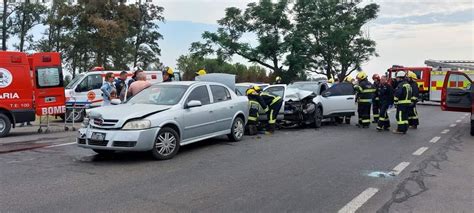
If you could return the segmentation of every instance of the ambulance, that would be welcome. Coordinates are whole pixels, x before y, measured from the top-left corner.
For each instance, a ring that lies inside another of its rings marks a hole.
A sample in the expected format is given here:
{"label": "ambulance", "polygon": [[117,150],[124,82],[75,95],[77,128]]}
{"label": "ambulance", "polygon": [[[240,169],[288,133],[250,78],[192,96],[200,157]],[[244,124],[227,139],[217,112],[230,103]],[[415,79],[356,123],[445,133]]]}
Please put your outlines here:
{"label": "ambulance", "polygon": [[60,54],[55,52],[34,53],[30,55],[20,52],[0,51],[0,138],[9,134],[10,130],[20,123],[35,121],[37,115],[42,116],[65,114],[65,99],[63,77]]}
{"label": "ambulance", "polygon": [[[85,109],[87,109],[101,106],[103,102],[102,92],[100,89],[104,81],[106,73],[111,72],[113,73],[115,78],[118,78],[122,71],[107,71],[100,67],[96,67],[87,72],[78,74],[65,88],[66,102],[66,113],[63,118],[68,120],[68,121],[81,122],[85,115]],[[163,76],[161,71],[144,71],[147,77],[147,81],[151,83],[163,82]],[[127,85],[133,75],[133,71],[127,71]]]}
{"label": "ambulance", "polygon": [[[442,90],[445,78],[448,72],[451,71],[451,68],[440,68],[434,69],[431,67],[407,67],[394,65],[387,70],[389,78],[395,79],[395,76],[398,71],[412,71],[416,74],[418,79],[417,83],[419,87],[420,95],[420,101],[429,101],[440,102],[442,98]],[[474,70],[463,70],[462,72],[469,76],[472,79],[474,79]],[[461,82],[450,82],[451,84],[455,84],[462,88],[465,83],[466,84],[471,82]]]}

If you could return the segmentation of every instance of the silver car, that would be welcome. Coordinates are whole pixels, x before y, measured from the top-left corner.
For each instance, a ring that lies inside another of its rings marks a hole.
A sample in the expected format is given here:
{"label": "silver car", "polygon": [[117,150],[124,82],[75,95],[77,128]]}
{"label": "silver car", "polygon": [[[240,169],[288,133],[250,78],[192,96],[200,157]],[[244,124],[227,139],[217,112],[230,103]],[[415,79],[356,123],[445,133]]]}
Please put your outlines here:
{"label": "silver car", "polygon": [[174,82],[155,84],[139,93],[124,104],[97,108],[90,111],[79,133],[77,140],[80,147],[89,148],[100,154],[110,153],[116,151],[150,151],[157,160],[171,159],[178,151],[181,146],[217,136],[227,135],[230,140],[235,141],[241,140],[244,134],[244,128],[248,115],[248,99],[243,96],[238,96],[228,87],[220,83],[202,82]]}

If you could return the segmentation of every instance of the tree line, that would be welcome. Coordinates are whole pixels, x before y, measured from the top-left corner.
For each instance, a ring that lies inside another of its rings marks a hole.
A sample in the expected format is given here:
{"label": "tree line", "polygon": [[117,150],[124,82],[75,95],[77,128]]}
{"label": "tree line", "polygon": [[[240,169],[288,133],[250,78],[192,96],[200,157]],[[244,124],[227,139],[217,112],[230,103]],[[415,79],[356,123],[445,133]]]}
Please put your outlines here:
{"label": "tree line", "polygon": [[[142,3],[138,0],[136,4],[125,4],[126,0],[79,0],[73,4],[66,0],[53,0],[49,7],[31,0],[15,3],[4,0],[3,2],[1,27],[2,31],[2,50],[7,50],[7,40],[13,37],[19,38],[13,47],[20,51],[53,51],[60,52],[65,63],[73,73],[89,70],[92,66],[102,66],[108,69],[129,69],[129,65],[145,67],[162,67],[159,58],[161,52],[158,41],[164,37],[158,32],[158,24],[164,21],[163,12],[164,8],[150,3]],[[47,27],[40,41],[33,41],[32,29],[39,23]]]}

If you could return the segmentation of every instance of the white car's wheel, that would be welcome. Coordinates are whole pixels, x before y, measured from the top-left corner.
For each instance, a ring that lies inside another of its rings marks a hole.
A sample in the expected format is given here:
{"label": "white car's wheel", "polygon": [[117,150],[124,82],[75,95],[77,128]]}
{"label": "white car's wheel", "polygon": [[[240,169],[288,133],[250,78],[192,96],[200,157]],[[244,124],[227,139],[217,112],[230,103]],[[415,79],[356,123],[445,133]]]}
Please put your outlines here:
{"label": "white car's wheel", "polygon": [[237,116],[233,122],[231,129],[231,132],[228,136],[229,140],[235,142],[240,141],[243,137],[245,131],[245,127],[243,119]]}
{"label": "white car's wheel", "polygon": [[321,108],[320,107],[316,107],[316,109],[314,113],[314,127],[316,128],[320,128],[322,124],[323,117]]}
{"label": "white car's wheel", "polygon": [[165,127],[160,130],[156,139],[155,140],[155,145],[151,151],[154,158],[158,160],[165,160],[173,158],[177,153],[180,147],[180,139],[178,134],[174,129],[167,127]]}

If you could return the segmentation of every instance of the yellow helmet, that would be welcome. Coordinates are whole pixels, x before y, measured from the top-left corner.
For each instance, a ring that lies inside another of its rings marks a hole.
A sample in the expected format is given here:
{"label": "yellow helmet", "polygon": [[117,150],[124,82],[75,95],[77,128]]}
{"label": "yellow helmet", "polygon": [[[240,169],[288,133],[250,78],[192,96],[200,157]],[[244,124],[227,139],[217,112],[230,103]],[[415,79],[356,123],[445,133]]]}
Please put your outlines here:
{"label": "yellow helmet", "polygon": [[258,86],[256,85],[251,88],[252,89],[256,92],[262,91],[260,90],[262,89]]}
{"label": "yellow helmet", "polygon": [[277,76],[275,80],[277,81],[281,81],[282,80],[280,76]]}
{"label": "yellow helmet", "polygon": [[328,83],[334,83],[334,79],[332,78],[328,80]]}
{"label": "yellow helmet", "polygon": [[247,88],[246,94],[249,95],[256,93],[256,92],[253,88],[249,88],[248,90]]}
{"label": "yellow helmet", "polygon": [[202,76],[207,74],[205,70],[203,69],[202,69],[197,72],[196,73],[197,75]]}
{"label": "yellow helmet", "polygon": [[172,68],[170,67],[168,67],[167,72],[167,74],[172,75],[173,75],[174,72]]}
{"label": "yellow helmet", "polygon": [[367,74],[365,72],[361,71],[357,74],[356,78],[362,80],[367,78]]}
{"label": "yellow helmet", "polygon": [[353,79],[351,76],[348,76],[344,78],[344,81],[347,82],[351,83]]}
{"label": "yellow helmet", "polygon": [[410,71],[408,71],[408,77],[414,80],[417,80],[417,76],[414,72]]}

